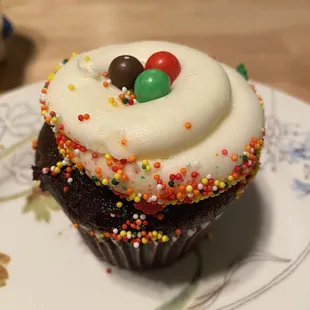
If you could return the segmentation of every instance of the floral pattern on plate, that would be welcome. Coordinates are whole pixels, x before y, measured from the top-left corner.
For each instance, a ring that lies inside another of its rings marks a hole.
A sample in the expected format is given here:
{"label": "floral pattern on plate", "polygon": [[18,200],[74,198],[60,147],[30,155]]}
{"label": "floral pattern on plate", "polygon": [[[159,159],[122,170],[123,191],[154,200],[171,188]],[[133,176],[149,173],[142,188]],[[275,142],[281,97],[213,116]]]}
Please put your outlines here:
{"label": "floral pattern on plate", "polygon": [[8,280],[9,276],[6,266],[10,263],[10,257],[7,255],[3,253],[0,253],[0,288],[5,286],[6,284],[6,280]]}
{"label": "floral pattern on plate", "polygon": [[[0,307],[6,309],[45,310],[73,308],[80,310],[104,305],[105,309],[121,309],[126,302],[126,309],[136,309],[138,305],[151,310],[187,309],[192,310],[219,310],[276,308],[281,306],[281,310],[305,310],[309,308],[310,298],[304,287],[310,287],[310,229],[306,219],[310,217],[310,126],[308,121],[310,108],[296,99],[262,85],[256,85],[264,100],[267,118],[266,142],[262,160],[262,170],[242,198],[226,211],[221,220],[210,227],[214,238],[201,243],[197,249],[169,268],[137,274],[112,267],[105,273],[106,266],[96,260],[62,212],[58,212],[59,206],[49,195],[40,191],[37,184],[32,185],[30,165],[34,159],[30,141],[35,137],[41,126],[36,100],[41,84],[36,84],[0,97],[0,170],[0,250],[13,257],[15,263],[10,265],[10,281],[7,268],[9,257],[0,253],[0,287],[9,283],[6,288],[0,291]],[[8,235],[12,222],[18,227]],[[52,289],[57,298],[49,299],[49,293]],[[50,222],[46,226],[40,222]]]}

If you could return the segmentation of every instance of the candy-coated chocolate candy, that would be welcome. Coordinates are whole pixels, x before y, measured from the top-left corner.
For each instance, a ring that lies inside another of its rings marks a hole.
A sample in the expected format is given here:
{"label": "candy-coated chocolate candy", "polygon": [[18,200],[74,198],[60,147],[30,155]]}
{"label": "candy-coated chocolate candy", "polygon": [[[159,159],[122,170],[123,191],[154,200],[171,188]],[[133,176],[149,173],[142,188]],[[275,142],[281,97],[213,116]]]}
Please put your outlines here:
{"label": "candy-coated chocolate candy", "polygon": [[111,80],[113,85],[114,85],[120,89],[124,87],[128,89],[133,89],[135,81],[139,74],[144,71],[144,68],[140,61],[134,57],[129,55],[123,55],[114,59],[111,63],[108,70],[108,76]]}
{"label": "candy-coated chocolate candy", "polygon": [[168,75],[164,71],[156,69],[150,69],[143,71],[137,78],[134,86],[134,90],[138,103],[142,103],[160,98],[166,95],[170,92],[170,80]]}
{"label": "candy-coated chocolate candy", "polygon": [[148,69],[159,69],[163,71],[169,76],[171,84],[172,84],[179,74],[181,70],[181,67],[179,62],[177,58],[172,54],[168,52],[164,51],[159,51],[161,52],[157,52],[150,56],[150,57],[147,61],[145,67],[146,71]]}

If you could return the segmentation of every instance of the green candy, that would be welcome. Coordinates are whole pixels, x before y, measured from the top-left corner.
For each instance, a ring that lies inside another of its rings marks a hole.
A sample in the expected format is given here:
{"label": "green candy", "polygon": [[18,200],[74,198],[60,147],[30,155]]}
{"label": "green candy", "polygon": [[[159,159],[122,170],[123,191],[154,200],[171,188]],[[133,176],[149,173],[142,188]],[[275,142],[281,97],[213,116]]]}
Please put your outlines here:
{"label": "green candy", "polygon": [[168,75],[164,71],[156,69],[150,69],[142,72],[137,78],[134,85],[134,91],[136,98],[139,103],[142,103],[160,98],[170,93],[170,79]]}
{"label": "green candy", "polygon": [[246,80],[248,80],[248,76],[246,66],[245,68],[244,64],[239,64],[236,69],[245,79]]}

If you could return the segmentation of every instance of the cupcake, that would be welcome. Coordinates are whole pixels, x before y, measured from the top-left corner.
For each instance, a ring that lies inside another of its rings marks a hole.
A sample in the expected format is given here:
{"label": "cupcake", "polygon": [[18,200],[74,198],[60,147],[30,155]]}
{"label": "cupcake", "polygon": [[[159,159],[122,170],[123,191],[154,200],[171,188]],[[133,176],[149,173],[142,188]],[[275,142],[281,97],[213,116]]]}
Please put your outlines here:
{"label": "cupcake", "polygon": [[165,266],[174,262],[194,246],[197,240],[204,235],[209,224],[220,216],[228,205],[238,199],[259,168],[259,157],[263,145],[264,121],[262,102],[246,79],[246,69],[241,66],[236,70],[218,62],[204,53],[185,46],[164,42],[138,42],[127,44],[107,46],[65,59],[48,78],[41,92],[40,103],[45,123],[39,135],[33,169],[33,178],[40,181],[42,189],[50,192],[98,258],[125,269],[141,269]]}

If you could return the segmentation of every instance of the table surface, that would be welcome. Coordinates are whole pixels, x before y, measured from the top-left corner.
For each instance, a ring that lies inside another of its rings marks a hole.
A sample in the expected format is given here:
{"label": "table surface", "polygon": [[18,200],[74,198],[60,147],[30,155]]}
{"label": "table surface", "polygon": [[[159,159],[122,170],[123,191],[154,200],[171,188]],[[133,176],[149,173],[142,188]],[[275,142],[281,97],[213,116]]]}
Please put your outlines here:
{"label": "table surface", "polygon": [[7,0],[2,3],[3,12],[15,23],[16,35],[8,41],[9,59],[0,69],[0,87],[1,91],[44,79],[60,60],[74,52],[80,52],[107,44],[146,39],[174,41],[200,49],[234,67],[241,62],[246,64],[251,78],[271,85],[310,102],[310,0],[304,0],[155,0],[34,0]]}

